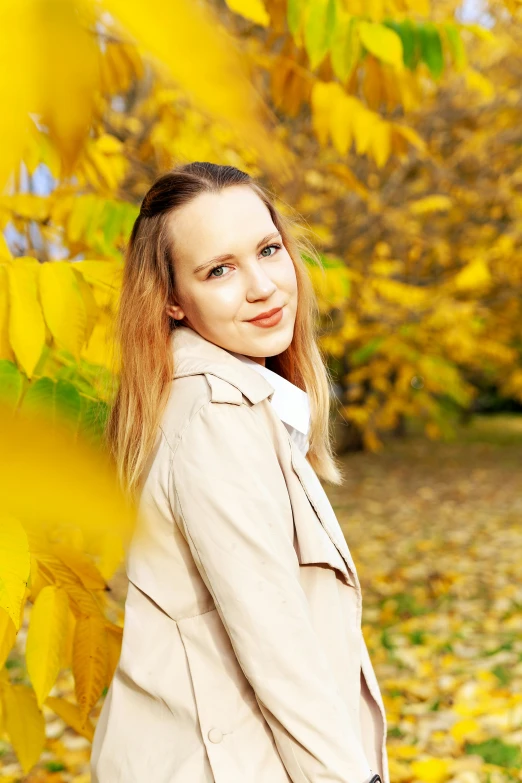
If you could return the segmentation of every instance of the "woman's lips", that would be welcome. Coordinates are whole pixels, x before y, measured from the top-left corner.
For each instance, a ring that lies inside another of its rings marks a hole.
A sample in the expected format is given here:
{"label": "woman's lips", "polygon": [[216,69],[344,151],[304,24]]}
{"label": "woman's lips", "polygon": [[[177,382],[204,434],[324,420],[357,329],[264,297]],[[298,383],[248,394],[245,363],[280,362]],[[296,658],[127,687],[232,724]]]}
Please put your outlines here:
{"label": "woman's lips", "polygon": [[250,320],[249,323],[258,326],[265,328],[271,327],[277,325],[281,321],[283,314],[283,308],[279,308],[277,311],[270,316],[263,318],[259,318],[255,320]]}

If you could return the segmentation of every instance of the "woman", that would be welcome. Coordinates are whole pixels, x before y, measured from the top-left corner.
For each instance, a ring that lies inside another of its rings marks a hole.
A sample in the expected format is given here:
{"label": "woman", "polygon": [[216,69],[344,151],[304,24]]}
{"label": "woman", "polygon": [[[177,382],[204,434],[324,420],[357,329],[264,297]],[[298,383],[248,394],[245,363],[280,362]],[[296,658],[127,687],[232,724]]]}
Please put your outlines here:
{"label": "woman", "polygon": [[124,486],[139,499],[137,525],[126,560],[129,581],[121,656],[97,724],[91,755],[92,783],[361,783],[389,780],[384,706],[361,630],[361,590],[354,563],[319,477],[338,484],[342,480],[328,441],[329,377],[313,334],[316,304],[299,246],[290,234],[290,221],[276,210],[268,194],[246,174],[233,167],[194,163],[177,168],[158,179],[147,193],[132,232],[127,253],[118,322],[121,361],[120,388],[109,420],[108,436]]}

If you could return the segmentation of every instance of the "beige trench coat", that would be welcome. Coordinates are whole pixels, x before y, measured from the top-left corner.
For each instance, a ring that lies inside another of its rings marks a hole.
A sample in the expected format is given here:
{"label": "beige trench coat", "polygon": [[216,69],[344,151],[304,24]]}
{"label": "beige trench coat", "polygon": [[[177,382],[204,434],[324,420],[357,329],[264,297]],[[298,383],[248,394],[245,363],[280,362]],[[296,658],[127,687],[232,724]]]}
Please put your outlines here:
{"label": "beige trench coat", "polygon": [[385,708],[361,629],[362,593],[356,569],[334,512],[314,470],[294,443],[269,401],[275,390],[262,375],[186,326],[178,326],[171,337],[175,371],[169,399],[141,491],[138,523],[125,561],[129,580],[121,655],[98,719],[91,755],[91,783],[363,783],[373,770],[389,783]]}

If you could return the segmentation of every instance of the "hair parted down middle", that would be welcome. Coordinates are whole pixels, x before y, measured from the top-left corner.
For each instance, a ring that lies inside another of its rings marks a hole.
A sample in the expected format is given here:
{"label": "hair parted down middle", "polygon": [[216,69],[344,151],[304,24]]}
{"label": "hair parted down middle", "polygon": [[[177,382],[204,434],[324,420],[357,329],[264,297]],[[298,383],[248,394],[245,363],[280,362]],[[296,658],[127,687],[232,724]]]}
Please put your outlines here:
{"label": "hair parted down middle", "polygon": [[170,214],[203,192],[217,193],[225,188],[240,185],[250,187],[265,204],[293,262],[297,279],[298,301],[293,339],[288,348],[278,356],[267,359],[267,366],[309,394],[311,414],[310,445],[307,458],[319,477],[334,484],[342,483],[342,475],[333,455],[329,415],[331,378],[316,339],[315,326],[319,315],[316,296],[301,253],[306,254],[321,266],[320,257],[308,239],[292,237],[291,230],[296,220],[279,213],[268,191],[246,173],[232,166],[201,162],[194,162],[178,166],[157,178],[144,197],[126,248],[122,285],[114,329],[118,367],[117,389],[110,407],[105,433],[123,489],[132,495],[138,490],[149,457],[154,449],[160,421],[168,398],[175,360],[170,349],[170,334],[179,324],[167,314],[166,306],[172,302],[176,292],[175,260],[168,225]]}

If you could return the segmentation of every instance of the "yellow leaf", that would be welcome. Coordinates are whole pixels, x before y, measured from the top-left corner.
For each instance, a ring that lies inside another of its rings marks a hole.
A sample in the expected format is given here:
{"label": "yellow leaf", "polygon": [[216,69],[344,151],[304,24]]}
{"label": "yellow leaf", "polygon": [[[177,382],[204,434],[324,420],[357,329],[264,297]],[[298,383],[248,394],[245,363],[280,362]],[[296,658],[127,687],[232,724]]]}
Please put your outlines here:
{"label": "yellow leaf", "polygon": [[455,286],[459,290],[471,290],[488,286],[491,282],[491,274],[487,263],[484,258],[479,257],[468,264],[454,277]]}
{"label": "yellow leaf", "polygon": [[7,261],[13,260],[13,257],[5,238],[3,232],[0,232],[0,260],[9,260]]}
{"label": "yellow leaf", "polygon": [[9,306],[8,283],[7,271],[4,264],[0,264],[0,359],[7,359],[14,362],[15,357],[10,344],[8,331],[9,323]]}
{"label": "yellow leaf", "polygon": [[103,577],[92,560],[85,553],[59,543],[51,544],[51,550],[78,578],[87,590],[105,590],[107,585]]}
{"label": "yellow leaf", "polygon": [[73,671],[75,682],[75,692],[80,711],[82,725],[87,721],[88,715],[100,696],[106,684],[109,657],[107,633],[104,618],[100,616],[85,617],[81,616],[77,618],[73,652]]}
{"label": "yellow leaf", "polygon": [[332,106],[335,106],[336,102],[344,99],[345,94],[340,85],[333,82],[326,82],[316,81],[313,86],[311,96],[312,120],[312,124],[314,132],[320,144],[324,146],[327,144],[330,133],[330,122]]}
{"label": "yellow leaf", "polygon": [[76,622],[76,615],[69,606],[68,621],[68,626],[67,635],[64,646],[62,662],[62,668],[72,669],[73,649],[74,638]]}
{"label": "yellow leaf", "polygon": [[372,130],[371,141],[371,149],[375,162],[379,168],[383,168],[389,158],[391,151],[391,131],[389,123],[383,120],[376,122]]}
{"label": "yellow leaf", "polygon": [[87,739],[92,742],[94,734],[94,727],[90,720],[83,724],[78,705],[72,703],[64,699],[55,697],[48,697],[44,703],[51,709],[69,726],[76,732]]}
{"label": "yellow leaf", "polygon": [[44,578],[49,582],[61,586],[67,587],[71,585],[79,586],[79,579],[59,558],[50,552],[37,550],[34,555],[36,559],[38,567]]}
{"label": "yellow leaf", "polygon": [[5,727],[14,750],[25,773],[29,772],[41,755],[45,741],[45,725],[43,713],[39,710],[33,690],[22,684],[6,684],[2,688],[2,698],[4,710]]}
{"label": "yellow leaf", "polygon": [[476,741],[481,740],[484,733],[484,729],[477,720],[470,718],[458,721],[451,726],[450,731],[451,736],[459,743],[462,743],[462,741],[468,739]]}
{"label": "yellow leaf", "polygon": [[[67,233],[68,237],[71,242],[78,242],[83,238],[89,219],[95,207],[96,197],[94,194],[90,193],[77,198],[73,201],[67,222]],[[53,216],[56,221],[61,222],[60,215],[54,214]]]}
{"label": "yellow leaf", "polygon": [[69,582],[63,584],[66,590],[69,598],[71,610],[77,619],[83,617],[91,617],[103,619],[103,615],[95,593],[86,589],[79,583],[73,583]]}
{"label": "yellow leaf", "polygon": [[270,19],[262,0],[226,0],[227,6],[234,12],[243,16],[256,24],[262,25],[264,27],[269,27]]}
{"label": "yellow leaf", "polygon": [[[104,448],[78,438],[73,441],[69,430],[57,422],[52,424],[44,415],[14,416],[8,406],[0,405],[0,431],[2,435],[2,447],[0,451],[0,506],[5,512],[25,521],[34,529],[43,531],[57,527],[79,527],[93,535],[100,535],[110,526],[127,540],[134,526],[135,509],[122,492],[113,465]],[[31,492],[27,491],[27,476],[31,476]],[[73,581],[80,582],[73,574]]]}
{"label": "yellow leaf", "polygon": [[32,42],[30,32],[30,10],[25,2],[3,2],[0,7],[0,105],[10,109],[0,112],[0,137],[2,141],[2,153],[0,157],[0,191],[3,190],[10,176],[19,164],[23,156],[24,150],[29,141],[32,122],[28,114],[34,105],[34,81],[32,77],[39,65]]}
{"label": "yellow leaf", "polygon": [[45,328],[44,321],[37,295],[36,270],[33,264],[23,263],[22,259],[17,259],[16,263],[7,266],[9,297],[9,324],[8,331],[10,343],[18,362],[30,379],[42,353],[45,342]]}
{"label": "yellow leaf", "polygon": [[[30,587],[31,591],[30,596],[32,602],[35,602],[41,590],[46,586],[50,584],[50,581],[39,566],[38,559],[36,555],[31,551],[30,583]],[[33,549],[33,542],[29,539],[29,545],[31,550]]]}
{"label": "yellow leaf", "polygon": [[370,148],[372,141],[372,136],[374,128],[379,121],[381,121],[379,116],[375,113],[367,109],[361,102],[357,101],[354,105],[353,119],[352,119],[355,142],[356,153],[359,155],[366,153]]}
{"label": "yellow leaf", "polygon": [[[174,3],[166,3],[162,0],[104,0],[104,6],[144,48],[169,70],[172,77],[199,107],[230,127],[241,137],[248,138],[251,144],[259,143],[267,148],[271,142],[273,151],[271,163],[281,157],[273,147],[273,140],[270,134],[265,133],[260,121],[261,113],[260,99],[249,78],[246,64],[241,58],[236,41],[220,23],[215,13],[209,8],[207,3],[196,3],[191,0],[178,0]],[[215,89],[218,84],[227,85],[227,89]]]}
{"label": "yellow leaf", "polygon": [[67,595],[63,588],[52,585],[42,588],[34,604],[31,614],[26,645],[26,656],[27,668],[37,699],[38,707],[42,706],[55,682],[61,667],[64,645],[66,639],[69,609]]}
{"label": "yellow leaf", "polygon": [[70,174],[88,136],[93,116],[93,111],[100,84],[100,54],[95,36],[92,31],[95,24],[94,7],[69,0],[31,0],[31,19],[38,66],[34,76],[38,91],[38,107],[51,139],[57,146],[62,161],[64,173]]}
{"label": "yellow leaf", "polygon": [[412,128],[396,123],[391,123],[392,130],[394,134],[398,134],[403,137],[406,141],[414,146],[422,152],[426,150],[426,145],[424,141]]}
{"label": "yellow leaf", "polygon": [[111,368],[114,357],[113,352],[114,345],[108,325],[105,321],[105,319],[101,319],[101,321],[95,324],[94,328],[88,343],[82,352],[82,358],[95,365]]}
{"label": "yellow leaf", "polygon": [[124,147],[123,142],[111,134],[107,133],[104,133],[97,138],[96,142],[96,146],[99,151],[107,155],[120,154],[123,152]]}
{"label": "yellow leaf", "polygon": [[80,272],[83,276],[85,280],[93,285],[101,285],[116,290],[120,288],[123,272],[123,264],[120,262],[87,260],[85,261],[74,262],[74,269]]}
{"label": "yellow leaf", "polygon": [[384,25],[360,20],[358,25],[358,29],[361,40],[366,49],[381,60],[391,65],[395,66],[398,70],[402,70],[403,64],[403,49],[401,39],[397,33]]}
{"label": "yellow leaf", "polygon": [[84,278],[73,265],[71,267],[76,277],[79,291],[82,298],[86,316],[85,337],[85,344],[87,344],[91,336],[99,316],[99,309],[95,297],[91,288]]}
{"label": "yellow leaf", "polygon": [[448,779],[448,775],[450,768],[449,760],[437,758],[431,758],[424,760],[412,761],[411,766],[411,770],[414,777],[426,783],[443,783]]}
{"label": "yellow leaf", "polygon": [[10,196],[4,196],[1,201],[2,206],[18,216],[27,219],[32,219],[40,221],[48,220],[50,205],[48,198],[29,193],[16,193]]}
{"label": "yellow leaf", "polygon": [[357,100],[349,96],[339,95],[333,104],[331,115],[331,136],[335,147],[341,156],[345,156],[350,148],[352,141],[352,127],[351,123],[354,106]]}
{"label": "yellow leaf", "polygon": [[20,613],[30,572],[30,557],[27,536],[23,527],[15,518],[3,515],[0,526],[0,607],[6,611],[18,630],[20,626]]}
{"label": "yellow leaf", "polygon": [[384,82],[383,70],[376,57],[371,55],[367,55],[364,62],[364,75],[362,85],[363,95],[368,107],[374,111],[379,111],[386,98],[384,90],[385,87]]}
{"label": "yellow leaf", "polygon": [[0,669],[4,666],[6,659],[14,644],[16,637],[16,629],[12,619],[5,609],[0,608]]}
{"label": "yellow leaf", "polygon": [[492,98],[495,94],[495,87],[492,81],[471,67],[467,67],[463,72],[466,82],[468,88],[478,91],[486,101]]}
{"label": "yellow leaf", "polygon": [[428,196],[409,203],[409,208],[410,212],[415,215],[421,215],[438,211],[447,211],[453,206],[453,202],[451,198],[445,195],[435,194],[437,195]]}
{"label": "yellow leaf", "polygon": [[113,677],[121,655],[121,650],[123,633],[123,629],[111,623],[106,626],[108,642],[108,649],[109,653],[108,662],[107,685],[109,685]]}
{"label": "yellow leaf", "polygon": [[39,272],[39,285],[40,295],[44,317],[51,333],[59,346],[69,351],[79,360],[81,350],[86,341],[87,333],[87,317],[84,299],[79,287],[77,278],[70,263],[63,261],[42,263]]}

